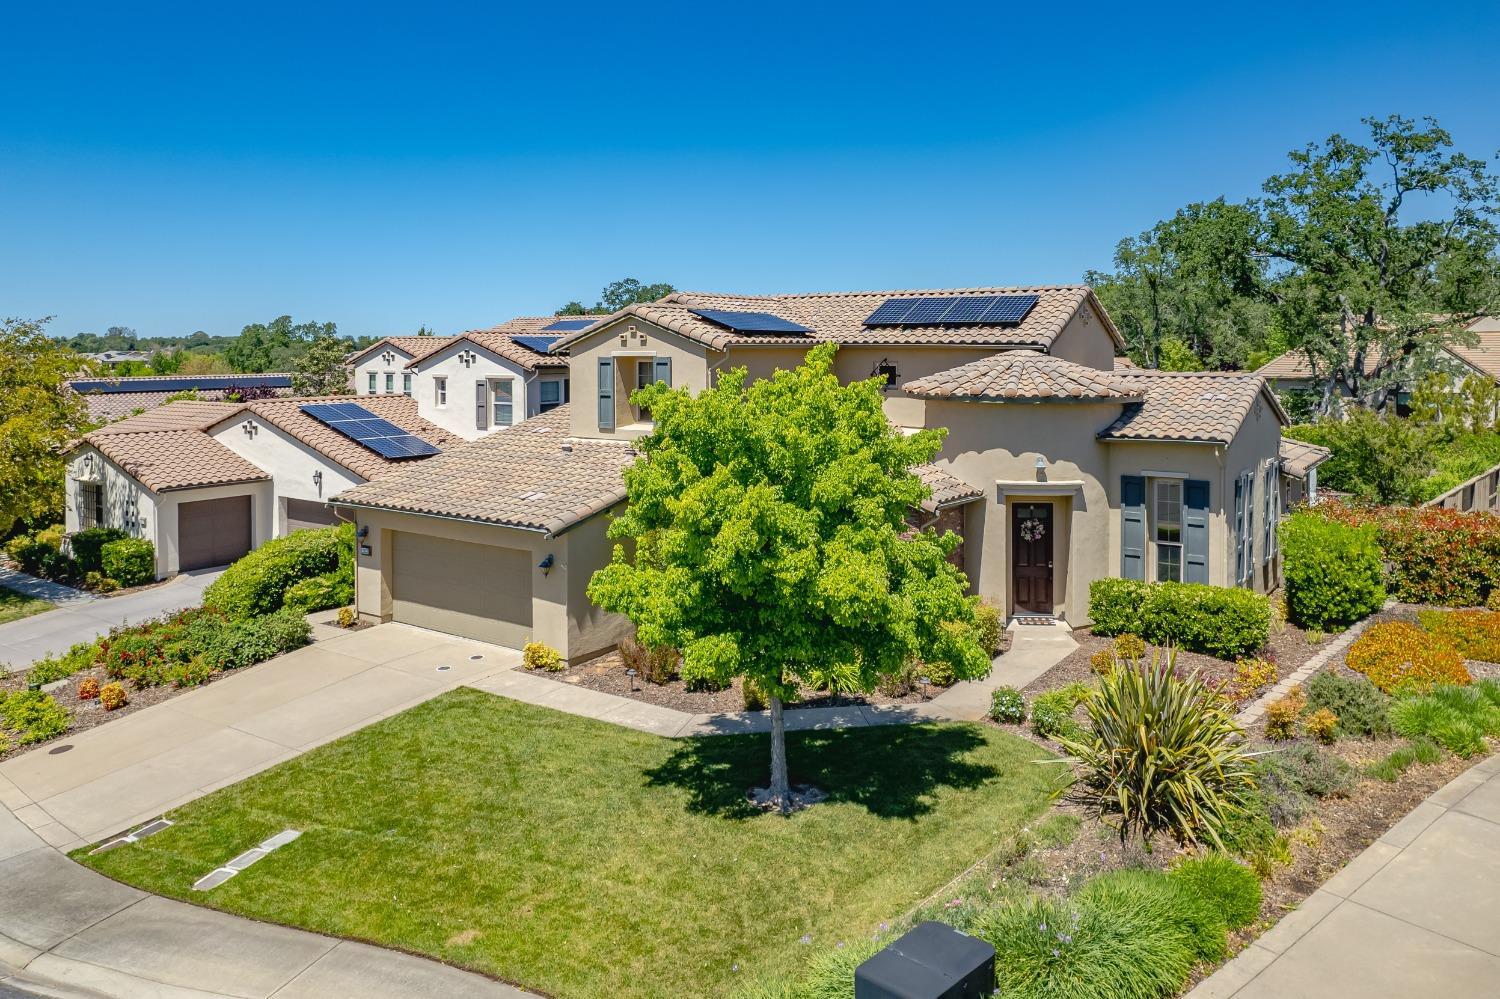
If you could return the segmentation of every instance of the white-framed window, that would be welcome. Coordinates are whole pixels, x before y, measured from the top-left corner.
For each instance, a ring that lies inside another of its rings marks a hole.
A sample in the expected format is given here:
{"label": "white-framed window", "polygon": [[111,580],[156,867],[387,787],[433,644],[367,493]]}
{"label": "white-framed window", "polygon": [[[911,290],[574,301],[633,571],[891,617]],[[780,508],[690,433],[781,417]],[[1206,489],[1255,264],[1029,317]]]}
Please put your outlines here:
{"label": "white-framed window", "polygon": [[1155,550],[1155,581],[1182,581],[1183,570],[1183,481],[1176,479],[1154,479],[1152,483],[1152,534]]}
{"label": "white-framed window", "polygon": [[377,394],[377,373],[373,371],[368,373],[367,386],[369,394]]}
{"label": "white-framed window", "polygon": [[492,424],[495,428],[513,425],[513,379],[504,379],[495,379],[490,382],[492,397]]}
{"label": "white-framed window", "polygon": [[541,381],[539,387],[539,412],[547,412],[567,402],[567,379],[551,379]]}
{"label": "white-framed window", "polygon": [[387,394],[394,394],[394,373],[389,371],[384,373],[384,392]]}
{"label": "white-framed window", "polygon": [[447,377],[434,377],[434,405],[438,407],[446,407],[447,403]]}
{"label": "white-framed window", "polygon": [[403,394],[409,397],[412,395],[412,374],[409,372],[403,372],[402,376]]}
{"label": "white-framed window", "polygon": [[103,489],[100,483],[84,482],[79,484],[78,503],[79,530],[102,526],[105,526]]}

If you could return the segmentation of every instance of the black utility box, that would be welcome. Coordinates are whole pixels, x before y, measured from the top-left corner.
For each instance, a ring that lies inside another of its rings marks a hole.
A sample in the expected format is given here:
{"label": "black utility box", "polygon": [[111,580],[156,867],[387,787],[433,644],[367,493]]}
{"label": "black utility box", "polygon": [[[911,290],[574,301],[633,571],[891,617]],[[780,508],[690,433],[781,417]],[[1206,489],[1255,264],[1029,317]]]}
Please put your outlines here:
{"label": "black utility box", "polygon": [[962,933],[943,923],[926,920],[859,966],[854,973],[855,999],[973,999],[990,996],[995,989],[995,949],[987,943]]}

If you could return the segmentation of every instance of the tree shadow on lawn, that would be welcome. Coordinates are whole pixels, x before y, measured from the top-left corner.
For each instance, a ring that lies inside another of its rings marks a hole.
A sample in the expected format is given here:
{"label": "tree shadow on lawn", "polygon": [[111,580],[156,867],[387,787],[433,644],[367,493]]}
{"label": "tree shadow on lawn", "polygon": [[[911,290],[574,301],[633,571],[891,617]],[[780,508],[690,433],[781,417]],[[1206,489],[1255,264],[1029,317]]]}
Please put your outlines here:
{"label": "tree shadow on lawn", "polygon": [[[931,792],[940,786],[971,790],[1004,773],[1000,768],[967,757],[987,742],[980,733],[968,725],[905,725],[888,727],[787,733],[786,742],[791,783],[810,784],[827,793],[829,803],[852,802],[883,818],[916,818],[932,811]],[[664,763],[646,771],[647,786],[683,788],[690,793],[690,810],[722,817],[749,818],[763,813],[745,799],[748,788],[767,785],[771,755],[768,735],[727,735],[683,739]]]}

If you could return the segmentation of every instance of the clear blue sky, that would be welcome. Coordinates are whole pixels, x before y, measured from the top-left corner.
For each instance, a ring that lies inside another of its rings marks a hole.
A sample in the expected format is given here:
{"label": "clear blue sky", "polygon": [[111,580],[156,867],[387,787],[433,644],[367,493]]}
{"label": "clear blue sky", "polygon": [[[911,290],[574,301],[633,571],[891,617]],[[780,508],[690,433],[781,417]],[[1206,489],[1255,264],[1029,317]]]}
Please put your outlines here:
{"label": "clear blue sky", "polygon": [[1106,4],[867,4],[522,5],[373,3],[343,7],[312,5],[11,5],[4,18],[5,62],[0,82],[0,315],[54,316],[57,335],[127,324],[142,334],[227,333],[279,314],[337,323],[344,333],[451,332],[596,297],[602,284],[625,275],[694,289],[755,292],[1070,281],[1109,261],[1114,243],[1196,198],[1250,196],[1295,145],[1357,127],[1363,114],[1436,115],[1470,154],[1492,157],[1500,143],[1500,3]]}

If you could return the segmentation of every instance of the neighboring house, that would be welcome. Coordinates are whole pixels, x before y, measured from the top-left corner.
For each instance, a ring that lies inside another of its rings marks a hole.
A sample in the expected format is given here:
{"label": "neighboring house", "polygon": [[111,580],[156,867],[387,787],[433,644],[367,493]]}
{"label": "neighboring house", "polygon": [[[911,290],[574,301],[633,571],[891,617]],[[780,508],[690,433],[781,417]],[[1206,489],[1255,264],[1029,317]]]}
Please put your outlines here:
{"label": "neighboring house", "polygon": [[[158,576],[231,562],[262,542],[298,529],[338,522],[326,500],[335,493],[367,481],[413,461],[413,457],[386,457],[302,411],[302,406],[352,402],[349,396],[318,399],[275,399],[247,403],[178,401],[99,428],[70,445],[67,454],[65,531],[70,534],[92,526],[112,526],[151,541],[156,549]],[[369,414],[436,448],[452,446],[460,440],[418,417],[413,399],[392,397],[358,401]]]}
{"label": "neighboring house", "polygon": [[[1481,317],[1468,324],[1464,330],[1476,339],[1475,345],[1446,344],[1443,353],[1455,373],[1454,388],[1468,375],[1478,375],[1500,384],[1500,317]],[[1323,382],[1314,379],[1307,355],[1303,350],[1292,350],[1265,364],[1255,372],[1268,380],[1276,392],[1322,392]],[[1369,378],[1378,371],[1383,359],[1380,349],[1373,349],[1365,356],[1362,377]],[[1396,395],[1398,410],[1404,411],[1414,386],[1400,385]]]}
{"label": "neighboring house", "polygon": [[1275,527],[1281,504],[1278,449],[1286,416],[1261,377],[1240,373],[1162,373],[1115,367],[1121,339],[1090,288],[1063,286],[827,295],[739,296],[679,293],[602,318],[551,345],[570,358],[573,404],[336,496],[364,531],[357,572],[357,609],[370,620],[400,620],[509,645],[536,637],[574,662],[613,646],[627,627],[586,600],[587,580],[610,558],[603,514],[624,500],[621,471],[634,457],[629,443],[651,429],[650,415],[629,401],[634,389],[657,380],[701,390],[722,370],[744,365],[753,379],[800,363],[809,347],[828,340],[841,344],[834,364],[841,379],[884,379],[887,417],[901,428],[947,427],[949,434],[937,462],[918,471],[935,495],[911,519],[960,529],[966,540],[959,559],[975,591],[1011,615],[1058,616],[1076,624],[1088,621],[1088,585],[1097,578],[1173,579],[1269,589],[1279,580]]}
{"label": "neighboring house", "polygon": [[149,351],[112,350],[110,351],[82,353],[80,356],[96,363],[113,366],[129,362],[149,363],[155,352]]}
{"label": "neighboring house", "polygon": [[450,337],[390,337],[378,342],[351,357],[354,389],[358,395],[402,394],[416,398],[422,417],[460,436],[471,440],[563,405],[569,398],[568,360],[549,355],[549,347],[567,333],[581,329],[597,320],[547,316],[517,318],[492,328],[472,331]]}
{"label": "neighboring house", "polygon": [[228,395],[251,388],[268,388],[280,396],[291,395],[291,375],[287,373],[264,373],[231,375],[161,375],[130,377],[75,379],[66,383],[66,389],[83,397],[92,422],[109,422],[163,405],[172,395],[194,390],[203,401],[222,401]]}
{"label": "neighboring house", "polygon": [[1332,452],[1325,447],[1284,437],[1280,444],[1281,477],[1283,494],[1282,510],[1289,510],[1297,504],[1317,505],[1320,497],[1317,479],[1318,467],[1332,456]]}

